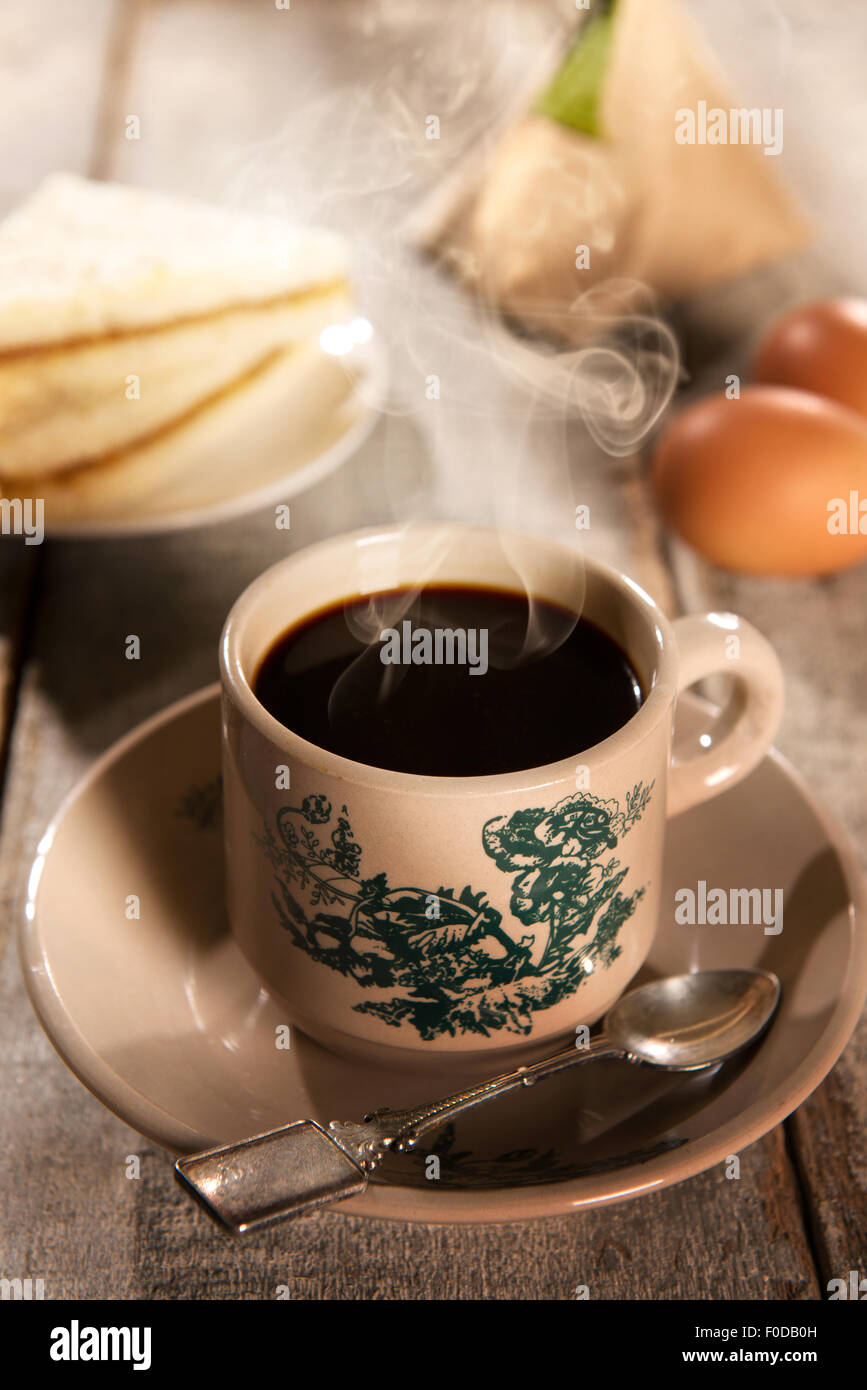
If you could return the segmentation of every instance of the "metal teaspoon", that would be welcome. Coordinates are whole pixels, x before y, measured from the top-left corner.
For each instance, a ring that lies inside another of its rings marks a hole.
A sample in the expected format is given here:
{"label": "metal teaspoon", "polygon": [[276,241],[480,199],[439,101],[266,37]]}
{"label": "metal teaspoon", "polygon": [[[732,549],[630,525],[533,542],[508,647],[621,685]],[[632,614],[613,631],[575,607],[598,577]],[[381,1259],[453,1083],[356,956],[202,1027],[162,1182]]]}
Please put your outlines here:
{"label": "metal teaspoon", "polygon": [[584,1048],[573,1043],[548,1058],[482,1082],[453,1095],[405,1110],[380,1109],[358,1122],[330,1121],[325,1127],[305,1119],[271,1132],[180,1159],[174,1167],[180,1180],[205,1205],[210,1214],[235,1234],[305,1213],[364,1191],[372,1172],[388,1150],[403,1152],[413,1148],[423,1135],[461,1113],[518,1087],[531,1085],[566,1068],[599,1058],[617,1058],[677,1071],[699,1071],[719,1064],[754,1041],[769,1024],[780,998],[780,981],[769,971],[730,968],[663,978],[627,993],[607,1012],[600,1034]]}

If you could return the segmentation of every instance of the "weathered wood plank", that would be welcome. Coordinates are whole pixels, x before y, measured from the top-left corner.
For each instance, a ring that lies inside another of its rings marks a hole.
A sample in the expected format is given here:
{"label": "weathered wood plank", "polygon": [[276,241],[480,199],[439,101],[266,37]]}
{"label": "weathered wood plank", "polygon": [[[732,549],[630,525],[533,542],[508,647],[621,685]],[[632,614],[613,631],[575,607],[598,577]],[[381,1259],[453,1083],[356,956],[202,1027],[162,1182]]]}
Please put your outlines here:
{"label": "weathered wood plank", "polygon": [[[660,1300],[750,1298],[812,1299],[820,1296],[798,1216],[797,1195],[778,1129],[742,1154],[742,1178],[730,1182],[719,1168],[672,1189],[621,1206],[532,1222],[473,1227],[412,1225],[328,1214],[234,1242],[221,1234],[174,1182],[167,1156],[119,1123],[75,1084],[40,1034],[24,1034],[8,1060],[19,1089],[28,1093],[29,1144],[14,1145],[0,1194],[0,1248],[5,1266],[44,1279],[48,1298],[269,1299],[284,1285],[293,1299],[574,1299],[579,1285],[586,1285],[591,1298]],[[125,1176],[130,1155],[141,1158],[140,1179]],[[5,983],[0,988],[0,1003],[16,1005]],[[36,1135],[42,1158],[32,1163]]]}
{"label": "weathered wood plank", "polygon": [[[191,1232],[184,1194],[171,1187],[164,1172],[151,1164],[147,1189],[142,1183],[137,1211],[137,1288],[144,1297],[275,1297],[278,1284],[285,1284],[295,1299],[573,1299],[579,1286],[586,1285],[590,1298],[659,1299],[754,1297],[813,1298],[818,1293],[795,1214],[794,1194],[778,1131],[743,1154],[742,1179],[730,1183],[718,1172],[701,1175],[671,1193],[660,1193],[623,1206],[533,1222],[474,1227],[398,1225],[327,1214],[232,1247],[233,1260],[226,1260],[226,1242],[197,1211]],[[762,1248],[755,1240],[759,1229],[767,1242]],[[736,1200],[729,1189],[740,1187]]]}
{"label": "weathered wood plank", "polygon": [[[9,740],[18,696],[18,684],[34,579],[39,562],[38,547],[25,545],[23,539],[3,537],[0,541],[0,826],[2,826],[2,793],[5,780]],[[4,945],[8,919],[0,924],[0,951]],[[0,880],[0,902],[2,902],[2,880]]]}
{"label": "weathered wood plank", "polygon": [[[17,688],[22,649],[28,620],[32,587],[39,561],[37,546],[27,546],[22,538],[1,537],[0,542],[0,799],[5,776],[8,741],[18,693]],[[4,926],[0,923],[0,950],[2,948]]]}
{"label": "weathered wood plank", "polygon": [[[867,869],[867,806],[860,769],[867,764],[867,653],[863,638],[867,590],[867,567],[819,580],[772,581],[722,574],[678,549],[676,565],[687,606],[725,608],[744,614],[766,635],[778,651],[787,676],[786,708],[777,744],[804,777],[810,790],[830,808],[847,832],[863,867]],[[799,1174],[811,1216],[813,1242],[820,1256],[823,1286],[830,1278],[846,1277],[850,1269],[864,1269],[867,1244],[867,1017],[863,1019],[831,1076],[789,1121]]]}
{"label": "weathered wood plank", "polygon": [[[5,1276],[43,1278],[45,1269],[62,1269],[65,1287],[78,1289],[77,1276],[100,1262],[101,1230],[118,1205],[109,1187],[80,1202],[89,1154],[108,1125],[118,1131],[113,1118],[80,1090],[71,1097],[69,1079],[29,1010],[18,968],[14,934],[22,904],[22,875],[62,780],[53,761],[45,763],[42,784],[26,772],[38,737],[38,672],[32,664],[19,691],[22,658],[28,653],[38,588],[33,588],[49,550],[1,539],[0,552],[0,792],[4,792],[0,822],[0,980],[4,1066],[0,1072],[0,1110],[4,1140],[0,1157],[0,1262]],[[113,0],[94,0],[85,7],[58,7],[49,0],[35,0],[26,6],[6,5],[0,13],[0,215],[28,194],[43,176],[58,169],[99,172],[92,162],[99,108],[112,66],[107,63],[112,19],[122,19]],[[31,718],[16,728],[15,754],[6,779],[6,738],[9,713],[30,709]],[[82,1105],[91,1107],[90,1125],[76,1129],[74,1114]],[[123,1268],[118,1266],[113,1296],[123,1292]],[[68,1109],[57,1103],[56,1088],[67,1093]],[[46,1296],[57,1296],[57,1286],[47,1282]]]}
{"label": "weathered wood plank", "polygon": [[[59,9],[48,0],[36,0],[26,7],[11,5],[0,7],[0,217],[29,192],[44,175],[59,169],[88,170],[106,68],[104,57],[117,8],[111,0],[96,0],[79,14]],[[0,797],[5,777],[10,718],[17,704],[21,656],[27,642],[34,583],[43,557],[38,547],[0,536]],[[0,952],[5,946],[13,919],[10,910],[10,873],[15,857],[6,853],[0,863]]]}

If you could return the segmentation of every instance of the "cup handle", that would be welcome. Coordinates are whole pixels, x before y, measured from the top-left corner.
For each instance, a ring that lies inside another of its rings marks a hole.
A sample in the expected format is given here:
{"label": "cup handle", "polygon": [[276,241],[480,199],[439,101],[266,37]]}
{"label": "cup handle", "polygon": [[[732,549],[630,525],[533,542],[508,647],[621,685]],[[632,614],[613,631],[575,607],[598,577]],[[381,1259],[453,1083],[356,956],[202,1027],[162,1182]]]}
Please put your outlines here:
{"label": "cup handle", "polygon": [[676,815],[721,792],[746,776],[768,751],[778,728],[783,708],[783,677],[780,663],[770,643],[748,622],[732,613],[711,613],[685,616],[673,622],[679,657],[678,694],[708,676],[723,674],[734,676],[733,693],[728,703],[699,737],[706,751],[679,759],[675,748],[669,780],[667,814]]}

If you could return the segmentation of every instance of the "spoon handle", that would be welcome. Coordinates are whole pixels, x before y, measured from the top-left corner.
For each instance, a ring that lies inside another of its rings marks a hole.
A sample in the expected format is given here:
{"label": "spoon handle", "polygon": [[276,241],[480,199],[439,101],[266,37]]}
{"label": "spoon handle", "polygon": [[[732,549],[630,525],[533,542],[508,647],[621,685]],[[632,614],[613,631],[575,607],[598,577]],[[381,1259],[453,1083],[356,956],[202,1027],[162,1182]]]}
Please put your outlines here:
{"label": "spoon handle", "polygon": [[572,1044],[548,1058],[484,1081],[454,1094],[404,1110],[380,1109],[364,1117],[364,1123],[331,1121],[326,1129],[338,1144],[369,1169],[381,1160],[386,1150],[401,1152],[411,1149],[424,1134],[468,1110],[521,1086],[530,1086],[566,1068],[603,1057],[622,1057],[624,1053],[603,1035],[581,1049]]}
{"label": "spoon handle", "polygon": [[178,1178],[218,1221],[235,1234],[307,1213],[364,1191],[373,1169],[390,1149],[399,1152],[413,1148],[422,1135],[446,1122],[454,1116],[520,1086],[529,1086],[556,1072],[599,1057],[623,1057],[623,1052],[601,1036],[584,1048],[570,1046],[544,1060],[485,1081],[450,1096],[404,1110],[378,1110],[360,1122],[331,1121],[326,1127],[307,1119],[243,1141],[182,1158],[174,1165]]}

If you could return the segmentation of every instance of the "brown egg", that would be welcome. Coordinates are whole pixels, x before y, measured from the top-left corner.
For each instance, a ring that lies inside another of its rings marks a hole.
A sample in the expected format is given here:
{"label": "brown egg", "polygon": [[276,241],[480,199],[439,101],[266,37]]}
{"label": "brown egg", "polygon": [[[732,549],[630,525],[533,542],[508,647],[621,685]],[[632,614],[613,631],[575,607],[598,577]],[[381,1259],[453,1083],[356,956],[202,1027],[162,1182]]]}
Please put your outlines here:
{"label": "brown egg", "polygon": [[848,567],[867,557],[867,424],[853,412],[813,394],[781,387],[745,387],[737,400],[715,395],[687,409],[666,431],[654,453],[651,478],[662,515],[672,528],[707,559],[729,570],[771,575],[819,575]]}
{"label": "brown egg", "polygon": [[774,325],[760,344],[753,375],[756,382],[784,385],[816,392],[851,408],[867,419],[867,301],[855,299],[840,299],[808,303],[791,312]]}

